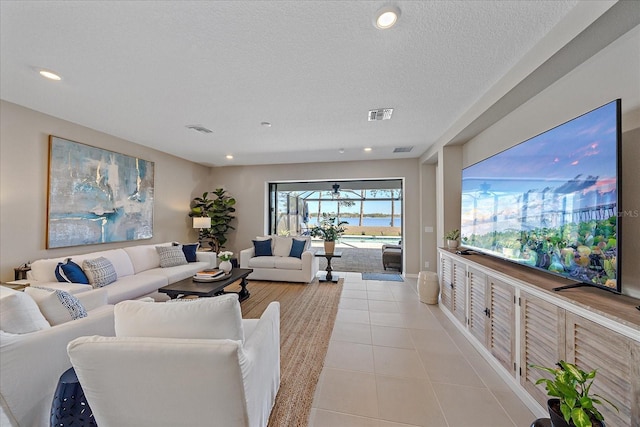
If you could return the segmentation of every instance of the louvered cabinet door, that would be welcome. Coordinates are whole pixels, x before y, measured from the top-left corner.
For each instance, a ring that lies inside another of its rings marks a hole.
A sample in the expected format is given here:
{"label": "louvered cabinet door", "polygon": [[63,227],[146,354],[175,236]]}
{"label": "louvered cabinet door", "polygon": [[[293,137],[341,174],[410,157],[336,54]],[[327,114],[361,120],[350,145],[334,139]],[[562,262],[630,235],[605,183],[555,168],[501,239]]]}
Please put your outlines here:
{"label": "louvered cabinet door", "polygon": [[618,333],[572,313],[567,313],[567,338],[566,342],[567,360],[574,363],[584,371],[598,370],[591,391],[608,399],[618,407],[619,413],[612,409],[607,404],[597,406],[603,415],[607,427],[640,426],[640,344]]}
{"label": "louvered cabinet door", "polygon": [[548,398],[544,384],[535,385],[536,381],[542,377],[551,378],[551,375],[535,369],[529,368],[530,364],[548,367],[553,367],[560,360],[566,360],[565,351],[565,310],[551,303],[531,295],[523,291],[520,298],[520,324],[521,374],[520,383],[527,391],[534,398],[545,408]]}
{"label": "louvered cabinet door", "polygon": [[451,258],[443,255],[441,258],[441,272],[440,270],[441,276],[440,282],[441,284],[441,304],[447,308],[451,312],[453,312],[452,305],[453,291],[452,266],[452,262]]}
{"label": "louvered cabinet door", "polygon": [[469,293],[469,314],[468,316],[469,330],[473,336],[477,338],[482,344],[486,346],[487,340],[487,322],[488,324],[486,297],[486,274],[469,267],[468,273]]}
{"label": "louvered cabinet door", "polygon": [[466,266],[464,263],[453,261],[452,265],[453,281],[453,293],[452,302],[453,304],[452,311],[455,317],[464,325],[466,325],[466,271]]}
{"label": "louvered cabinet door", "polygon": [[515,375],[514,357],[515,357],[515,315],[514,290],[513,286],[504,283],[488,275],[488,286],[487,290],[488,294],[488,303],[490,322],[489,326],[487,347],[498,362],[502,365],[513,375]]}

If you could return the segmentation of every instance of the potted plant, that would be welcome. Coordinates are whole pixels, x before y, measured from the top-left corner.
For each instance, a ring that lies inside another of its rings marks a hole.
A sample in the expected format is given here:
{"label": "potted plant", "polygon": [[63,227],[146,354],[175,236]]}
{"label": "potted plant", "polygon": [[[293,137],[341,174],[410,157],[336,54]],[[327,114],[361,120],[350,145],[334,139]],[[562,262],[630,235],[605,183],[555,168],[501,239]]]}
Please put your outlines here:
{"label": "potted plant", "polygon": [[548,407],[553,427],[563,427],[570,426],[581,427],[604,426],[603,417],[593,404],[602,404],[602,400],[618,411],[617,407],[604,397],[589,393],[596,374],[596,369],[586,373],[574,364],[560,360],[556,368],[551,368],[535,365],[528,366],[550,373],[554,379],[542,378],[536,381],[536,385],[544,383],[549,396],[554,397],[548,400]]}
{"label": "potted plant", "polygon": [[447,246],[449,249],[453,249],[457,248],[459,243],[460,233],[459,229],[452,229],[445,234],[444,238],[447,242]]}
{"label": "potted plant", "polygon": [[218,267],[222,270],[223,270],[225,274],[229,274],[233,267],[230,261],[231,261],[233,254],[233,252],[227,251],[223,251],[219,253],[218,252],[218,257],[221,261]]}
{"label": "potted plant", "polygon": [[219,188],[211,193],[217,198],[213,199],[208,198],[209,192],[203,193],[202,197],[197,197],[193,199],[191,206],[190,217],[201,217],[205,216],[211,218],[211,227],[207,229],[201,229],[199,239],[202,240],[208,239],[212,251],[219,252],[227,241],[226,234],[232,229],[236,229],[229,224],[235,217],[232,215],[235,210],[234,205],[237,203],[235,199],[227,195],[225,189]]}
{"label": "potted plant", "polygon": [[310,231],[311,236],[315,237],[319,237],[324,241],[325,253],[333,253],[335,248],[335,242],[345,231],[344,225],[349,223],[345,221],[336,222],[336,217],[331,217],[329,214],[323,213],[322,218],[319,225],[312,227]]}

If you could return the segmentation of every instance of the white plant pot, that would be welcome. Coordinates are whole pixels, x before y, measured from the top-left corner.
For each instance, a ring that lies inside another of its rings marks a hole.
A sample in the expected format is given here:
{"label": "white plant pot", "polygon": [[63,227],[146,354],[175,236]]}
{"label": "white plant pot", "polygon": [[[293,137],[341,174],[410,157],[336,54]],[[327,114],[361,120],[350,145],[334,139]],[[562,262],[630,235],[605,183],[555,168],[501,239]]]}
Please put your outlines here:
{"label": "white plant pot", "polygon": [[219,265],[219,268],[226,274],[228,274],[232,269],[232,265],[230,261],[221,261]]}
{"label": "white plant pot", "polygon": [[457,248],[459,244],[458,240],[447,240],[447,245],[449,249],[455,249]]}

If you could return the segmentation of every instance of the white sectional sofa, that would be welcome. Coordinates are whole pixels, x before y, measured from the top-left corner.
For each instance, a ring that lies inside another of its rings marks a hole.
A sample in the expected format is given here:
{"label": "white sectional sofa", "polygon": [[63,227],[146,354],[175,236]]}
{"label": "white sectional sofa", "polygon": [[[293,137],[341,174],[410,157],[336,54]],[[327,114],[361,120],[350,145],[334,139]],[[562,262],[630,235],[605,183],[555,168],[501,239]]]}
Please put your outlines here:
{"label": "white sectional sofa", "polygon": [[[2,306],[0,325],[0,425],[37,427],[49,425],[49,413],[58,379],[71,365],[66,349],[68,343],[77,337],[91,335],[115,336],[114,327],[113,305],[124,300],[137,299],[155,292],[159,288],[186,278],[203,269],[216,267],[216,254],[212,252],[196,252],[196,261],[184,265],[162,268],[156,246],[171,246],[172,242],[156,245],[142,245],[50,259],[44,259],[33,262],[27,276],[31,286],[62,290],[77,298],[86,310],[88,316],[58,324],[42,317],[47,315],[39,311],[30,295],[31,290],[19,292],[0,286],[0,302]],[[70,257],[75,264],[82,265],[82,261],[101,257],[108,259],[116,271],[117,281],[95,290],[91,285],[59,282],[55,275],[56,266]],[[37,323],[34,328],[24,324],[30,321]],[[30,312],[23,307],[31,308]]]}
{"label": "white sectional sofa", "polygon": [[160,258],[155,246],[172,246],[170,242],[156,245],[141,245],[77,255],[48,259],[37,260],[31,264],[31,270],[26,274],[31,286],[38,286],[64,290],[70,293],[75,294],[92,290],[91,285],[60,282],[56,279],[55,270],[57,265],[69,258],[77,264],[81,265],[84,260],[102,257],[107,258],[113,265],[117,274],[117,280],[104,287],[107,291],[109,305],[125,300],[134,299],[153,293],[159,288],[189,277],[203,269],[216,267],[217,263],[216,253],[210,252],[196,252],[197,261],[183,265],[165,268],[160,267]]}
{"label": "white sectional sofa", "polygon": [[[319,269],[319,261],[311,247],[311,239],[307,236],[282,237],[282,236],[271,236],[257,237],[255,241],[271,240],[271,254],[266,256],[256,256],[256,245],[240,251],[240,267],[254,269],[248,278],[254,280],[276,281],[310,283],[315,279]],[[304,240],[305,244],[300,257],[290,256],[293,239]]]}

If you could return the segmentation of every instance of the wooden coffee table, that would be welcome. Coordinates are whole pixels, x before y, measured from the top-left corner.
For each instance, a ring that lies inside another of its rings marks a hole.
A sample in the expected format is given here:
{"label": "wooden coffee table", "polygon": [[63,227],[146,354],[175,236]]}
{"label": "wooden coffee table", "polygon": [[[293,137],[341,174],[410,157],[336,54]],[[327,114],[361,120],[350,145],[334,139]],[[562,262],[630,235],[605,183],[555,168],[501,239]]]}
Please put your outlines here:
{"label": "wooden coffee table", "polygon": [[185,296],[210,297],[232,292],[225,292],[224,288],[240,280],[241,291],[237,293],[239,297],[239,302],[248,298],[250,294],[246,287],[247,285],[247,276],[254,271],[251,269],[233,268],[229,277],[217,281],[207,282],[196,282],[190,277],[158,289],[158,291],[166,294],[172,299],[178,298],[180,295]]}

